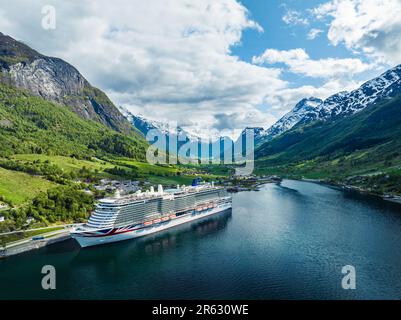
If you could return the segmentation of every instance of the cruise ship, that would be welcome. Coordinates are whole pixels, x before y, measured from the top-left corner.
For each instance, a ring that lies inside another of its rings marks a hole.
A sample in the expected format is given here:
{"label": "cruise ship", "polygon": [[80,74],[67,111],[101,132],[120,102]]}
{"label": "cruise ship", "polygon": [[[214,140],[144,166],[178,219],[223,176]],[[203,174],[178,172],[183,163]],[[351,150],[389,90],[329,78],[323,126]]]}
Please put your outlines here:
{"label": "cruise ship", "polygon": [[147,192],[138,191],[132,195],[120,196],[118,192],[113,198],[106,198],[99,201],[93,213],[87,223],[72,230],[70,235],[79,242],[81,247],[85,247],[103,244],[135,238],[151,234],[182,224],[227,210],[231,208],[231,197],[225,188],[216,186],[213,184],[199,184],[193,182],[193,186],[177,186],[177,188],[164,190],[160,184],[156,192],[152,186]]}

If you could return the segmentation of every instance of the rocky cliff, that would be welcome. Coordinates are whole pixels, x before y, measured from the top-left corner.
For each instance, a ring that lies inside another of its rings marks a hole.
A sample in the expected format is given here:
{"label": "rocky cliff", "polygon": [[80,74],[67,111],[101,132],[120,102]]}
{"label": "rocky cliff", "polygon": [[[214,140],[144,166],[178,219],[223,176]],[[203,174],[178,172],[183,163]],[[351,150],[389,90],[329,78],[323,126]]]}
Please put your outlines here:
{"label": "rocky cliff", "polygon": [[45,56],[37,52],[26,45],[0,33],[0,82],[8,84],[15,87],[25,89],[36,95],[40,96],[50,101],[59,103],[62,106],[69,108],[83,118],[98,121],[106,125],[119,132],[130,133],[134,132],[131,125],[113,104],[105,93],[91,85],[80,73],[76,68],[61,59]]}

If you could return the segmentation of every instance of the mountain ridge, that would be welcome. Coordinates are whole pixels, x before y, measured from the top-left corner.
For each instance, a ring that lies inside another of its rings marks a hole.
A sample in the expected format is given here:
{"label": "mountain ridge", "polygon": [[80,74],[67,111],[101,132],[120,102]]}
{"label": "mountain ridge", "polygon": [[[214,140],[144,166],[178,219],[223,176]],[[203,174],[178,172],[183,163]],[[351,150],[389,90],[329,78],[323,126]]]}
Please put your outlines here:
{"label": "mountain ridge", "polygon": [[[300,123],[284,133],[258,146],[256,152],[256,167],[261,171],[293,177],[303,177],[325,179],[331,179],[344,184],[353,177],[359,177],[356,182],[363,182],[378,193],[391,192],[401,193],[401,152],[397,151],[401,149],[401,92],[396,96],[383,99],[364,108],[348,116],[323,120],[319,120],[305,124]],[[372,177],[381,176],[377,186],[371,185],[369,181],[376,181]],[[380,192],[379,188],[383,188]]]}
{"label": "mountain ridge", "polygon": [[[320,120],[325,121],[349,116],[358,112],[373,104],[380,102],[388,98],[394,97],[401,93],[401,65],[398,65],[386,71],[379,76],[365,82],[358,88],[350,92],[342,91],[331,96],[324,100],[312,97],[303,99],[289,112],[282,117],[274,124],[266,130],[259,132],[255,139],[259,144],[269,141],[291,129],[298,124],[305,124]],[[312,105],[309,109],[307,104],[310,100],[313,103],[321,102],[317,105]]]}
{"label": "mountain ridge", "polygon": [[[188,149],[190,148],[192,152],[196,152],[198,149],[198,157],[203,159],[210,157],[215,160],[224,156],[224,152],[228,152],[228,149],[232,149],[235,144],[239,142],[240,137],[235,141],[225,135],[218,138],[207,140],[190,133],[178,125],[177,128],[169,128],[167,124],[159,121],[151,120],[142,116],[133,114],[124,107],[119,107],[122,113],[132,124],[132,125],[146,137],[146,136],[150,130],[155,130],[156,135],[166,137],[166,151],[169,151],[169,140],[177,141],[177,150],[171,150],[171,152],[177,154],[184,145]],[[196,156],[195,154],[190,155],[186,154],[188,158]]]}
{"label": "mountain ridge", "polygon": [[107,155],[124,156],[144,161],[146,144],[144,140],[120,133],[96,121],[83,119],[67,108],[61,108],[55,103],[34,95],[28,91],[0,83],[0,137],[2,142],[0,146],[0,157],[6,157],[16,154],[47,154],[89,159],[93,157],[100,157]]}
{"label": "mountain ridge", "polygon": [[104,92],[92,86],[75,67],[59,58],[45,56],[23,43],[16,40],[9,36],[0,33],[0,83],[2,83],[26,90],[49,101],[54,102],[67,107],[84,119],[88,119],[100,122],[117,131],[127,134],[136,134],[128,122],[107,96]]}

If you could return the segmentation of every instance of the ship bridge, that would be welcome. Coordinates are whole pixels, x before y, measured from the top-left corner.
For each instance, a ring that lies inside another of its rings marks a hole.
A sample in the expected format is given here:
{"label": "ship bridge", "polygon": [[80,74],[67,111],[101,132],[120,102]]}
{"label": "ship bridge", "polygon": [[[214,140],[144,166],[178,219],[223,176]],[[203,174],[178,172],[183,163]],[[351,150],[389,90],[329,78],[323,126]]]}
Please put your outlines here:
{"label": "ship bridge", "polygon": [[86,225],[91,228],[96,228],[96,229],[113,227],[116,219],[121,208],[120,206],[114,205],[114,201],[104,201],[104,200],[97,204],[94,213],[90,217]]}

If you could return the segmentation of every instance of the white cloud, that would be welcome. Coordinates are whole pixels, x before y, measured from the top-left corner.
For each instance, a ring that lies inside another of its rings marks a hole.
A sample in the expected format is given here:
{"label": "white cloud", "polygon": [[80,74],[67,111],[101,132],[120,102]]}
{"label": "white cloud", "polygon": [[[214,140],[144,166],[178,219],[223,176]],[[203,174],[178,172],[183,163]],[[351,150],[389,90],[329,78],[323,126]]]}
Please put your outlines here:
{"label": "white cloud", "polygon": [[308,32],[307,37],[307,39],[312,40],[313,40],[318,37],[320,33],[323,33],[323,30],[314,28],[313,28]]}
{"label": "white cloud", "polygon": [[292,73],[313,78],[321,79],[325,82],[318,86],[308,85],[302,85],[298,87],[287,87],[277,90],[274,94],[270,95],[266,98],[266,102],[272,107],[272,113],[281,116],[283,110],[289,111],[297,102],[306,97],[315,97],[325,99],[332,95],[341,91],[350,91],[355,89],[361,85],[362,81],[355,80],[355,76],[376,67],[376,65],[363,63],[361,60],[352,58],[342,59],[329,58],[314,60],[303,49],[286,50],[267,49],[262,55],[253,57],[252,61],[256,64],[273,64],[282,63],[288,66],[288,71]]}
{"label": "white cloud", "polygon": [[312,10],[312,13],[319,19],[330,19],[329,26],[328,38],[331,43],[335,45],[342,43],[349,49],[354,51],[358,51],[375,58],[377,62],[382,62],[392,64],[397,64],[401,63],[401,0],[333,0],[323,4]]}
{"label": "white cloud", "polygon": [[243,30],[250,28],[260,32],[264,30],[250,18],[247,9],[235,0],[210,0],[194,1],[190,0],[142,1],[115,0],[111,2],[106,0],[73,2],[57,0],[51,2],[57,13],[56,30],[48,31],[41,29],[41,7],[49,2],[44,0],[35,2],[24,0],[10,2],[1,0],[0,10],[9,21],[2,31],[24,41],[42,53],[60,57],[77,67],[90,82],[106,91],[117,104],[122,105],[134,112],[158,120],[175,120],[188,125],[187,130],[201,129],[207,133],[209,127],[219,127],[219,121],[214,115],[221,114],[238,114],[230,123],[234,130],[242,127],[247,114],[260,114],[255,118],[261,121],[272,116],[267,112],[261,116],[257,107],[263,103],[268,95],[289,85],[280,78],[280,70],[247,63],[231,55],[231,48],[240,43]]}
{"label": "white cloud", "polygon": [[330,14],[329,13],[334,11],[336,6],[335,1],[331,1],[321,4],[317,7],[309,10],[317,19],[321,20],[325,19],[326,16]]}
{"label": "white cloud", "polygon": [[316,60],[311,59],[304,49],[294,49],[286,51],[286,50],[267,49],[261,56],[253,57],[253,63],[258,64],[270,64],[283,63],[287,65],[290,72],[314,78],[340,78],[345,76],[351,78],[355,75],[366,71],[373,68],[374,65],[363,63],[360,59],[354,58],[336,59],[338,58],[328,58]]}
{"label": "white cloud", "polygon": [[304,18],[301,13],[295,10],[287,10],[287,12],[285,14],[282,18],[282,19],[286,24],[291,25],[308,25],[309,23],[308,19]]}
{"label": "white cloud", "polygon": [[336,93],[343,91],[351,91],[359,87],[362,83],[362,81],[347,80],[341,79],[329,79],[322,85],[317,87],[310,85],[306,85],[295,88],[285,88],[281,90],[277,91],[275,95],[270,96],[267,100],[273,107],[273,110],[277,109],[278,114],[282,115],[282,106],[286,107],[288,111],[293,108],[295,104],[305,97],[315,97],[323,99],[323,100]]}
{"label": "white cloud", "polygon": [[[244,62],[231,54],[232,47],[240,44],[243,30],[251,28],[262,33],[262,28],[250,18],[246,8],[235,0],[170,0],[160,1],[156,0],[74,1],[52,0],[51,4],[56,8],[56,30],[49,31],[41,28],[41,7],[50,3],[46,0],[20,0],[12,1],[0,0],[0,25],[1,31],[23,41],[44,54],[60,57],[77,67],[91,83],[106,91],[115,103],[126,107],[135,113],[160,121],[176,120],[188,130],[202,134],[211,133],[223,128],[239,130],[246,126],[269,126],[278,117],[290,109],[302,98],[312,95],[323,98],[342,90],[350,84],[355,85],[346,75],[360,72],[368,66],[357,59],[330,59],[312,60],[303,49],[268,52],[254,59],[255,64]],[[308,76],[322,78],[326,81],[321,87],[303,86],[291,89],[289,82],[282,80],[281,70],[262,63],[280,63],[288,65],[289,71]],[[308,25],[308,20],[296,11],[288,11],[284,21],[289,24]]]}
{"label": "white cloud", "polygon": [[6,17],[4,12],[3,11],[2,12],[0,7],[0,9],[0,30],[4,30],[10,27],[11,24]]}

